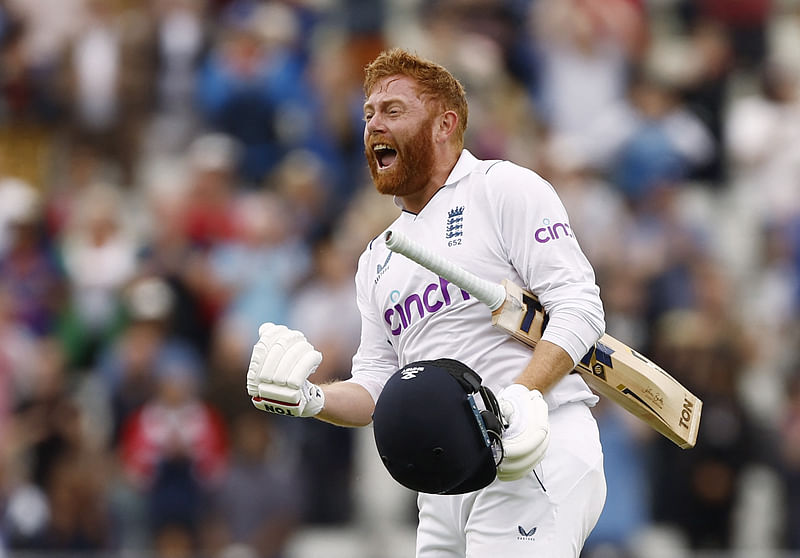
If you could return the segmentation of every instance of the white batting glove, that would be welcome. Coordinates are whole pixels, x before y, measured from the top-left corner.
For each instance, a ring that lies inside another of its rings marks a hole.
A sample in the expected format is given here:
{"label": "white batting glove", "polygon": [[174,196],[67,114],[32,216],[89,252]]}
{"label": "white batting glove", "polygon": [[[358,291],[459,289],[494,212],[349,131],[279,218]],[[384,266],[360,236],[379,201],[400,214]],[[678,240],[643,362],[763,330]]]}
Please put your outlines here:
{"label": "white batting glove", "polygon": [[510,481],[519,479],[530,473],[543,458],[549,443],[549,429],[548,406],[539,390],[529,390],[521,384],[512,384],[501,391],[497,397],[503,417],[508,424],[502,436],[504,456],[497,469],[497,477],[503,481]]}
{"label": "white batting glove", "polygon": [[264,411],[282,415],[308,417],[316,415],[324,407],[324,395],[321,389],[307,379],[321,363],[322,355],[309,343],[301,332],[289,329],[285,326],[266,323],[259,326],[259,339],[254,346],[247,374],[247,390],[255,407]]}

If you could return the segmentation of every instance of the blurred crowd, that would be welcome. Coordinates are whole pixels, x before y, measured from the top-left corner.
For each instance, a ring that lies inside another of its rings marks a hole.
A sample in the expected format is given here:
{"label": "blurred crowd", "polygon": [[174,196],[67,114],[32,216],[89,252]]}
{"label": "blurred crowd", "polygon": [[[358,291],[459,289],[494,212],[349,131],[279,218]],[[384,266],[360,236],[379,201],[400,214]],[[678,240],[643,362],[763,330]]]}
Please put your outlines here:
{"label": "blurred crowd", "polygon": [[0,557],[26,551],[46,553],[113,553],[126,548],[168,558],[283,557],[292,538],[312,526],[352,526],[358,517],[354,495],[358,464],[353,430],[260,414],[247,401],[244,377],[259,324],[269,320],[302,330],[325,357],[312,382],[347,377],[360,334],[353,279],[358,254],[400,211],[373,191],[363,159],[362,67],[386,46],[403,46],[444,64],[464,83],[471,104],[466,146],[480,158],[506,158],[536,170],[553,184],[570,212],[573,229],[596,270],[606,310],[607,332],[651,357],[705,401],[697,448],[683,451],[603,401],[595,410],[604,443],[609,494],[605,513],[586,546],[586,556],[635,556],[643,538],[658,532],[692,551],[766,547],[800,551],[800,2],[794,0],[18,0],[0,0]]}

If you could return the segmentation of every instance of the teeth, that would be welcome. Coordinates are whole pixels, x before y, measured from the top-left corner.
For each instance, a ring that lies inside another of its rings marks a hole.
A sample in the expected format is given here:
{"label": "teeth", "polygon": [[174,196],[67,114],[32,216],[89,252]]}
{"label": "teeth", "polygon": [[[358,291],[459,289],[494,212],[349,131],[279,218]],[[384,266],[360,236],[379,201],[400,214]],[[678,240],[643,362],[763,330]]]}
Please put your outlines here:
{"label": "teeth", "polygon": [[388,149],[392,149],[389,145],[385,144],[377,144],[373,146],[373,150]]}

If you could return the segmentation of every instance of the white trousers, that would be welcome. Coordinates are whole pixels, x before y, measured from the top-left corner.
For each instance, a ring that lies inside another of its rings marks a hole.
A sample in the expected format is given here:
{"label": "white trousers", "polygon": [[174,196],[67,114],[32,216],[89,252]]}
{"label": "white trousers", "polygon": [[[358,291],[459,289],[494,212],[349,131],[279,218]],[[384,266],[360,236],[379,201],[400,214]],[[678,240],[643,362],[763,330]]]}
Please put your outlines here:
{"label": "white trousers", "polygon": [[606,488],[597,424],[588,407],[581,402],[563,405],[550,413],[550,443],[545,457],[532,474],[512,482],[495,481],[482,490],[462,495],[442,495],[420,494],[418,498],[419,516],[416,546],[416,558],[577,558],[586,539],[599,518],[605,502]]}

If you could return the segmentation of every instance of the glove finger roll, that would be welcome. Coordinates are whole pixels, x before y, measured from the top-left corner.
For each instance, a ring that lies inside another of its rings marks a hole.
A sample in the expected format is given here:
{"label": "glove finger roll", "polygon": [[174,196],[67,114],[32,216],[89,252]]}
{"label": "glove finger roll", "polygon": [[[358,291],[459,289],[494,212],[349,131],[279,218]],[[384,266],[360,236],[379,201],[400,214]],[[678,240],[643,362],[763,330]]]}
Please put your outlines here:
{"label": "glove finger roll", "polygon": [[251,359],[248,367],[247,378],[248,382],[252,381],[257,379],[260,372],[263,367],[263,365],[266,355],[266,348],[260,343],[256,343],[253,348],[251,355]]}
{"label": "glove finger roll", "polygon": [[548,438],[548,431],[544,429],[539,429],[535,430],[531,429],[525,435],[516,437],[509,440],[503,440],[504,454],[512,459],[519,456],[527,455],[536,450],[536,448],[546,442]]}
{"label": "glove finger roll", "polygon": [[285,384],[285,380],[289,372],[288,370],[282,370],[282,363],[286,353],[292,346],[305,341],[303,334],[297,331],[288,330],[288,331],[274,339],[272,343],[268,348],[264,363],[261,370],[260,377],[261,381]]}
{"label": "glove finger roll", "polygon": [[545,441],[531,453],[518,455],[510,457],[506,454],[501,464],[498,468],[497,473],[498,479],[506,481],[519,479],[530,473],[534,468],[543,458],[546,452],[549,443],[549,439]]}
{"label": "glove finger roll", "polygon": [[[312,371],[308,368],[303,375],[302,369],[296,372],[295,369],[301,358],[306,354],[314,352],[313,346],[303,338],[298,340],[287,349],[277,367],[276,378],[281,384],[288,385],[296,389],[302,386],[303,382]],[[294,378],[299,374],[303,376],[299,380]]]}
{"label": "glove finger roll", "polygon": [[271,322],[262,323],[259,327],[258,332],[259,338],[263,337],[273,330],[279,326]]}
{"label": "glove finger roll", "polygon": [[278,325],[271,323],[264,323],[259,328],[259,340],[264,342],[268,345],[273,342],[274,338],[275,338],[288,331],[289,331],[287,327],[283,325]]}
{"label": "glove finger roll", "polygon": [[[322,354],[314,349],[309,343],[305,342],[304,344],[305,353],[299,353],[292,367],[286,382],[288,386],[299,388],[303,385],[307,378],[312,374],[322,361]],[[290,355],[287,352],[287,357]]]}

